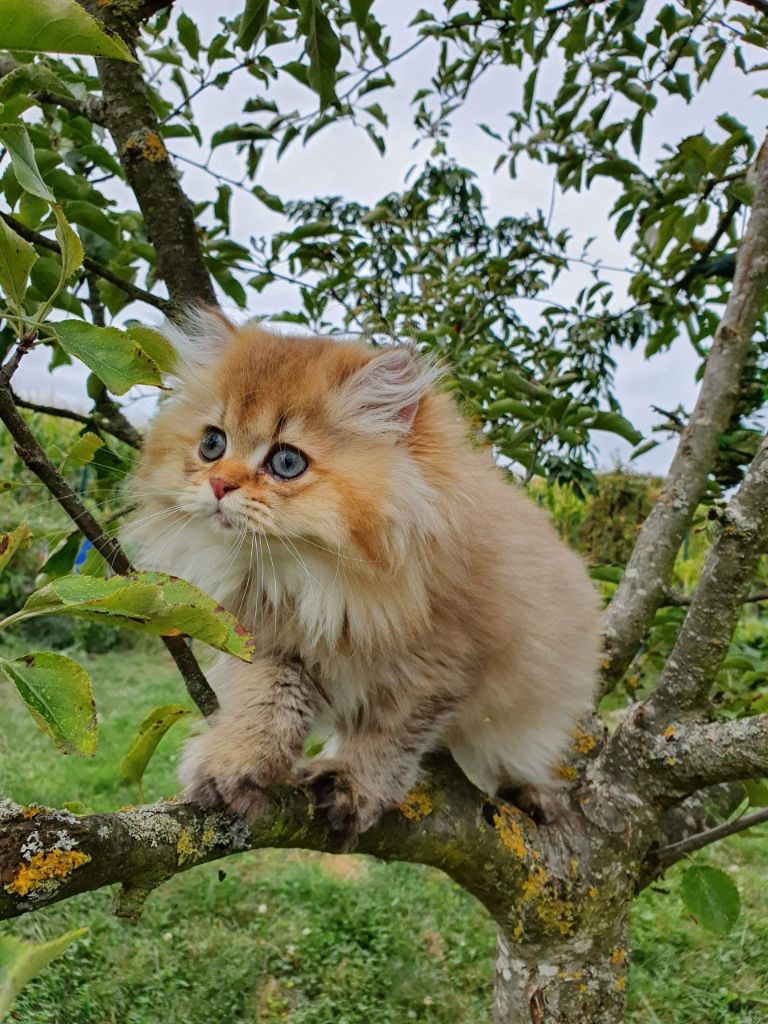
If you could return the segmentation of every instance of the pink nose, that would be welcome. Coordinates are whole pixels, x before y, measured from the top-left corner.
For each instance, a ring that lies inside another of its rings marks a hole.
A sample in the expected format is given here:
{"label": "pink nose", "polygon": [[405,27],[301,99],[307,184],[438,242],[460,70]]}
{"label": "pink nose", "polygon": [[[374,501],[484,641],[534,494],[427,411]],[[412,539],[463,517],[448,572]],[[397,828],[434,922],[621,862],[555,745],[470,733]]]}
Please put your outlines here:
{"label": "pink nose", "polygon": [[210,484],[216,499],[221,500],[223,496],[232,491],[238,489],[238,485],[219,477],[210,478]]}

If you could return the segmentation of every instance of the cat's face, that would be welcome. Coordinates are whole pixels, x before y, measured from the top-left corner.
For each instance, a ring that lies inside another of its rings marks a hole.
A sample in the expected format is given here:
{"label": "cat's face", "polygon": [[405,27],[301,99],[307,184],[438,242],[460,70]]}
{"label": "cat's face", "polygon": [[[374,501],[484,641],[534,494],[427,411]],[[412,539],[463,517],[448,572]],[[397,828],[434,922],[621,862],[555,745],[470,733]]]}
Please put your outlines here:
{"label": "cat's face", "polygon": [[237,330],[213,314],[205,314],[196,327],[206,335],[180,354],[180,377],[176,396],[162,407],[148,435],[135,490],[144,506],[172,506],[214,536],[229,540],[248,532],[289,541],[299,539],[334,553],[351,553],[368,562],[385,564],[389,559],[392,535],[411,514],[424,517],[428,488],[417,455],[420,439],[419,421],[424,419],[434,372],[406,348],[375,350],[359,343],[275,335],[250,325]]}

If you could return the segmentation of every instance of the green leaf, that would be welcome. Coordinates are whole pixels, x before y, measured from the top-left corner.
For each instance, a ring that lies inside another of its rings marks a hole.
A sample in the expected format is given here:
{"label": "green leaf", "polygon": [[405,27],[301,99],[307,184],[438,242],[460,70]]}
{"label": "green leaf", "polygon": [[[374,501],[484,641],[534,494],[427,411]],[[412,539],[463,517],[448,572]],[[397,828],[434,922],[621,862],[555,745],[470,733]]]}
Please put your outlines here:
{"label": "green leaf", "polygon": [[104,441],[94,433],[86,431],[78,439],[69,451],[61,467],[61,471],[67,471],[77,467],[81,467],[93,461],[95,453],[104,446]]}
{"label": "green leaf", "polygon": [[177,31],[179,40],[193,60],[197,60],[200,50],[200,35],[196,24],[188,15],[181,13],[177,20]]}
{"label": "green leaf", "polygon": [[340,43],[327,17],[321,7],[320,0],[300,0],[301,14],[298,23],[298,30],[306,36],[306,51],[310,59],[308,74],[309,83],[319,96],[321,110],[335,100],[336,69],[341,55]]}
{"label": "green leaf", "polygon": [[28,108],[36,103],[43,102],[34,94],[39,93],[47,93],[57,96],[70,97],[72,94],[64,83],[45,65],[29,63],[17,66],[0,80],[0,102],[3,106],[3,116],[5,120],[10,121],[15,119]]}
{"label": "green leaf", "polygon": [[182,705],[172,704],[156,707],[140,724],[137,734],[129,749],[117,765],[117,774],[140,787],[146,768],[160,741],[175,722],[190,714],[190,710]]}
{"label": "green leaf", "polygon": [[73,752],[83,756],[92,756],[96,750],[98,731],[90,677],[78,663],[61,654],[48,652],[34,652],[14,660],[0,659],[0,671],[14,685],[39,726],[52,737],[58,746],[67,752]]}
{"label": "green leaf", "polygon": [[0,16],[0,49],[50,53],[65,53],[109,57],[134,62],[134,58],[125,44],[118,36],[106,33],[95,20],[74,0],[3,0]]}
{"label": "green leaf", "polygon": [[251,189],[253,195],[263,203],[270,209],[281,214],[285,211],[284,205],[279,196],[266,190],[263,186],[257,185]]}
{"label": "green leaf", "polygon": [[80,549],[83,539],[79,529],[71,533],[59,544],[54,548],[41,568],[40,573],[52,579],[71,574],[75,559]]}
{"label": "green leaf", "polygon": [[535,414],[529,405],[511,398],[503,398],[490,403],[484,413],[488,419],[495,419],[510,415],[519,419],[532,420],[536,418]]}
{"label": "green leaf", "polygon": [[63,349],[70,355],[79,359],[93,371],[112,393],[119,395],[125,394],[133,385],[141,384],[162,385],[162,378],[159,366],[145,351],[141,345],[127,333],[116,328],[99,327],[84,321],[66,320],[55,324],[55,333]]}
{"label": "green leaf", "polygon": [[113,215],[106,213],[92,202],[77,199],[66,201],[65,210],[68,220],[98,235],[117,247],[120,243],[120,231],[118,223]]}
{"label": "green leaf", "polygon": [[232,142],[251,141],[262,141],[272,139],[274,134],[269,130],[257,124],[231,124],[211,134],[211,148]]}
{"label": "green leaf", "polygon": [[72,943],[86,934],[87,929],[76,929],[43,944],[27,942],[8,934],[0,935],[0,1020],[4,1019],[15,998],[27,983],[49,964],[61,955]]}
{"label": "green leaf", "polygon": [[52,206],[57,223],[55,234],[61,250],[62,266],[60,287],[63,287],[72,275],[82,264],[84,257],[84,252],[82,244],[78,236],[70,225],[61,208],[57,203]]}
{"label": "green leaf", "polygon": [[624,417],[619,413],[611,411],[599,411],[583,424],[590,429],[610,432],[622,437],[628,441],[634,446],[638,445],[642,439],[642,434]]}
{"label": "green leaf", "polygon": [[[8,124],[0,124],[0,143],[7,149],[18,184],[26,191],[50,203],[55,203],[55,196],[43,180],[37,165],[34,149],[25,126],[19,122]],[[6,45],[2,43],[2,14],[0,14],[0,46]],[[35,5],[27,4],[29,8]]]}
{"label": "green leaf", "polygon": [[27,545],[31,537],[31,533],[27,524],[21,524],[8,533],[0,534],[0,570],[4,569],[16,551]]}
{"label": "green leaf", "polygon": [[234,44],[243,49],[249,49],[258,39],[265,25],[268,14],[269,0],[246,0],[244,12],[241,17],[239,32]]}
{"label": "green leaf", "polygon": [[619,583],[623,575],[624,570],[622,566],[612,565],[596,565],[589,567],[588,571],[591,578],[603,582]]}
{"label": "green leaf", "polygon": [[352,15],[357,25],[361,27],[366,23],[373,0],[350,0],[350,7]]}
{"label": "green leaf", "polygon": [[0,287],[14,309],[19,312],[25,294],[30,272],[38,257],[32,244],[22,238],[6,224],[5,220],[0,215]]}
{"label": "green leaf", "polygon": [[141,630],[151,634],[171,636],[188,635],[245,661],[253,659],[254,640],[234,617],[212,598],[187,581],[157,573],[136,573],[107,579],[72,574],[58,578],[32,594],[14,620],[45,614],[69,614],[106,624]]}
{"label": "green leaf", "polygon": [[177,355],[176,351],[164,335],[159,331],[148,326],[132,324],[126,328],[126,333],[137,342],[148,356],[157,364],[161,371],[168,373],[172,372],[177,362]]}
{"label": "green leaf", "polygon": [[731,878],[724,871],[708,866],[694,866],[686,870],[682,876],[681,891],[683,901],[687,909],[701,926],[708,930],[722,935],[726,934],[732,929],[740,914],[740,898],[738,890]]}
{"label": "green leaf", "polygon": [[750,807],[768,807],[768,783],[764,780],[747,780],[743,784]]}

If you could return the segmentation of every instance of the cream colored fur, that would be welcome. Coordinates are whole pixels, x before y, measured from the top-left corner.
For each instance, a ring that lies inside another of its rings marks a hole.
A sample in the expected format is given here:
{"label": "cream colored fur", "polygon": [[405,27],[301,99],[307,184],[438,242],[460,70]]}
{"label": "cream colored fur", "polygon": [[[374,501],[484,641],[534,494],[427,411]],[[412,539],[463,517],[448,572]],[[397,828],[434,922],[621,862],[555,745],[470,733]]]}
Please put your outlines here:
{"label": "cream colored fur", "polygon": [[[354,342],[280,336],[252,326],[236,329],[216,314],[201,314],[176,345],[184,349],[174,393],[156,416],[133,487],[141,508],[123,535],[139,565],[187,577],[221,601],[254,633],[264,661],[251,668],[223,658],[212,677],[223,704],[208,732],[190,742],[181,775],[195,797],[257,813],[264,785],[289,775],[314,785],[334,827],[365,828],[412,786],[425,750],[445,743],[466,773],[489,794],[507,785],[555,786],[572,728],[591,702],[599,648],[598,600],[579,558],[565,547],[541,510],[501,475],[488,450],[472,445],[450,398],[435,388],[435,371],[408,349],[375,350]],[[262,466],[277,433],[308,456],[309,470],[296,481],[275,481]],[[221,462],[205,463],[196,452],[208,426],[224,428],[230,446]],[[331,738],[318,763],[305,764],[300,757],[301,736],[311,728],[325,727]],[[319,685],[313,695],[297,673],[275,689],[274,677],[291,658],[299,658]],[[222,475],[237,487],[217,503],[208,481]],[[273,741],[288,734],[281,757]]]}

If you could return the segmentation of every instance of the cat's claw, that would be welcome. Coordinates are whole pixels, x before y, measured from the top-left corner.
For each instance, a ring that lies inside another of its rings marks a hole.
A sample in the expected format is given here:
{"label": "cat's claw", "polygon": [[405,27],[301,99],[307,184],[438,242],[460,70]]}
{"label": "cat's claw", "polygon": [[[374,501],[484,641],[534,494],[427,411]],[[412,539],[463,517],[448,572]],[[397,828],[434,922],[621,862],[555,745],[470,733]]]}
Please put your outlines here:
{"label": "cat's claw", "polygon": [[320,760],[306,766],[298,773],[297,784],[310,792],[316,810],[324,817],[331,832],[339,838],[342,851],[349,852],[356,848],[359,835],[374,825],[386,808],[381,800],[361,786],[347,766],[330,760]]}

